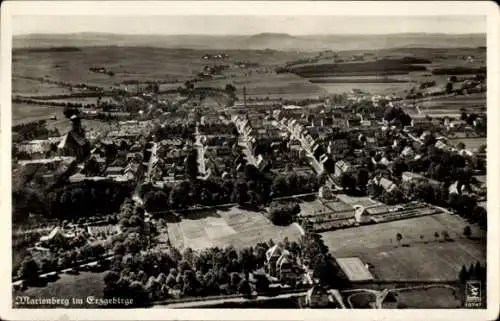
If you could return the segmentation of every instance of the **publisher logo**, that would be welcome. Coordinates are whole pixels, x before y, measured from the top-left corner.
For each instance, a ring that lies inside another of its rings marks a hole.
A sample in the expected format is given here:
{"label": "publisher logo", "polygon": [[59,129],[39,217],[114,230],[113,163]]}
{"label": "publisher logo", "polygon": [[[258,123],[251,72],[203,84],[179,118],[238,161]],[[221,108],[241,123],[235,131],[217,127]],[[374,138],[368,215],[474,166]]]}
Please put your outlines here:
{"label": "publisher logo", "polygon": [[480,281],[471,280],[466,282],[465,287],[465,303],[466,307],[471,308],[480,308],[481,306],[482,299],[481,294],[481,285]]}

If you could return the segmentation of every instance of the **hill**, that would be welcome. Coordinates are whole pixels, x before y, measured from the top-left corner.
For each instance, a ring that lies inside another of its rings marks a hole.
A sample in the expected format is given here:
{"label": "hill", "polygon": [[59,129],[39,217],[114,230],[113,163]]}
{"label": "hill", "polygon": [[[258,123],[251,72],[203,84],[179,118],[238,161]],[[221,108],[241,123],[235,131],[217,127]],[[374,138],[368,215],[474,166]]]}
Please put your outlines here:
{"label": "hill", "polygon": [[474,48],[486,45],[486,34],[465,34],[461,35],[439,34],[424,34],[420,33],[412,34],[364,35],[318,35],[296,36],[279,33],[263,33],[255,35],[127,35],[100,33],[78,33],[76,34],[37,34],[14,36],[13,41],[13,48],[56,47],[120,46],[140,46],[170,48],[183,48],[213,50],[247,49],[252,50],[263,50],[267,49],[287,51],[350,50],[416,47],[425,48],[452,48],[463,47]]}

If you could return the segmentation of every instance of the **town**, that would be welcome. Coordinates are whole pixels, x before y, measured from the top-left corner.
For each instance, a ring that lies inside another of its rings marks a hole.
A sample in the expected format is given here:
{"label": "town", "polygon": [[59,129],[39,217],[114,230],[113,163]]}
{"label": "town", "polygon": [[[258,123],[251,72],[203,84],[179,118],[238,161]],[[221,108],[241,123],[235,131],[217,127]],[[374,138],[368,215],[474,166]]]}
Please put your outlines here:
{"label": "town", "polygon": [[[188,78],[141,81],[130,79],[108,86],[52,80],[43,76],[13,75],[16,83],[34,82],[48,88],[64,88],[65,93],[27,95],[13,94],[13,105],[50,107],[56,112],[44,118],[12,124],[12,204],[13,292],[26,296],[50,292],[51,287],[103,291],[97,296],[130,299],[134,308],[155,306],[179,308],[223,307],[328,308],[338,309],[369,308],[455,307],[462,307],[465,280],[486,281],[485,248],[487,221],[486,148],[487,116],[484,102],[477,107],[467,100],[486,95],[485,68],[440,68],[405,92],[382,94],[354,87],[343,92],[301,97],[301,93],[256,94],[255,78],[304,77],[315,85],[318,61],[334,59],[340,66],[336,72],[349,72],[359,63],[369,70],[406,68],[414,72],[426,72],[427,60],[409,55],[403,59],[371,60],[371,54],[339,55],[329,50],[317,56],[270,65],[234,57],[232,51],[196,52],[200,68]],[[123,71],[104,64],[91,64],[82,70],[89,78],[101,77],[115,81]],[[440,115],[431,103],[456,100],[462,105],[451,113]],[[462,55],[462,63],[476,63],[474,54]],[[79,48],[62,48],[64,54],[78,53]],[[468,141],[483,141],[471,147]]]}

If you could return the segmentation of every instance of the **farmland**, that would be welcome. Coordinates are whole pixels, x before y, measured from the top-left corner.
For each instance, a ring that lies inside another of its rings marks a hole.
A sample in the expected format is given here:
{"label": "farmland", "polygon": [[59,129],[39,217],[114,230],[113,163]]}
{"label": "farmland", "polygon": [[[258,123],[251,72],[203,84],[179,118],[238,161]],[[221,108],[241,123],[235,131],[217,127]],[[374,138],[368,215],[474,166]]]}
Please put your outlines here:
{"label": "farmland", "polygon": [[266,242],[272,239],[276,242],[284,237],[294,240],[300,236],[300,231],[294,224],[286,227],[275,226],[266,218],[260,213],[247,211],[236,207],[232,207],[227,210],[217,210],[194,214],[198,217],[188,217],[177,223],[168,223],[168,236],[173,245],[181,249],[189,247],[196,250],[214,246],[222,247],[232,245],[237,248],[248,246],[260,242]]}
{"label": "farmland", "polygon": [[[373,273],[376,278],[384,280],[446,280],[455,279],[463,264],[468,265],[477,261],[485,262],[485,246],[484,241],[485,233],[476,227],[472,227],[474,239],[467,239],[462,236],[463,228],[467,225],[461,218],[447,214],[434,215],[348,229],[321,233],[325,242],[333,254],[339,257],[352,256],[358,256],[365,262],[370,262],[374,267]],[[454,242],[441,242],[441,233],[446,230]],[[403,238],[399,246],[396,241],[396,233],[401,233]],[[433,236],[436,231],[439,237]]]}

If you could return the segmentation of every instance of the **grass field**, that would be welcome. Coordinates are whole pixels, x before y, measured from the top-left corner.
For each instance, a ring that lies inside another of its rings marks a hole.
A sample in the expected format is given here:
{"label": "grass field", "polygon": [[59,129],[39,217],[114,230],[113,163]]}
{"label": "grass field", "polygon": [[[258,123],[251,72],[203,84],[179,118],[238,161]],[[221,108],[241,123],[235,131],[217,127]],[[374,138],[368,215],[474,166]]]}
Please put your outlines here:
{"label": "grass field", "polygon": [[31,104],[16,103],[12,103],[12,125],[16,125],[20,123],[24,123],[41,120],[48,120],[51,116],[55,116],[59,118],[64,117],[62,113],[64,107],[43,106],[39,106]]}
{"label": "grass field", "polygon": [[[70,303],[69,307],[76,308],[80,308],[91,307],[86,302],[86,298],[89,296],[93,296],[97,298],[102,298],[105,285],[103,279],[104,273],[81,272],[79,275],[74,275],[60,274],[57,281],[48,283],[45,287],[31,287],[24,291],[14,291],[13,296],[13,307],[16,308],[15,300],[16,296],[28,296],[32,298],[46,298],[50,299],[51,297],[64,299],[68,298]],[[83,299],[85,305],[75,305],[71,304],[71,298]],[[35,306],[32,308],[49,308],[66,307],[64,306],[44,305],[46,306]]]}
{"label": "grass field", "polygon": [[[420,289],[408,291],[402,291],[397,293],[397,305],[406,308],[416,308],[420,309],[429,308],[439,309],[452,308],[460,308],[462,305],[461,299],[458,292],[448,288],[436,288]],[[382,304],[384,308],[390,308],[386,304]]]}
{"label": "grass field", "polygon": [[13,95],[55,95],[68,94],[70,93],[69,89],[53,84],[45,83],[35,80],[20,78],[13,76],[12,81],[12,91]]}
{"label": "grass field", "polygon": [[272,239],[276,242],[287,236],[291,240],[296,240],[300,235],[299,229],[294,225],[283,227],[279,226],[275,226],[259,212],[252,212],[235,207],[233,207],[228,210],[218,210],[202,213],[197,213],[195,217],[184,219],[178,223],[168,223],[168,230],[169,238],[173,245],[181,249],[189,247],[197,250],[213,246],[217,246],[221,247],[231,245],[238,248],[254,245],[258,242],[266,242]]}
{"label": "grass field", "polygon": [[[465,239],[462,235],[463,228],[467,225],[461,218],[448,214],[438,214],[427,216],[392,222],[321,233],[326,244],[335,257],[358,256],[364,262],[369,262],[375,267],[372,272],[376,278],[384,280],[454,280],[463,264],[468,265],[477,261],[484,262],[486,258],[485,233],[472,225],[472,236],[480,240],[473,240]],[[437,240],[434,236],[435,231],[441,234],[442,231],[447,231],[454,242],[441,242],[441,235]],[[401,233],[403,237],[401,244],[408,244],[408,246],[399,246],[396,240],[396,233]],[[419,237],[423,235],[423,241]]]}
{"label": "grass field", "polygon": [[459,143],[464,143],[467,149],[474,150],[478,149],[481,145],[486,145],[487,143],[487,138],[485,137],[482,137],[478,138],[463,138],[451,139],[449,140],[451,144],[456,145]]}

